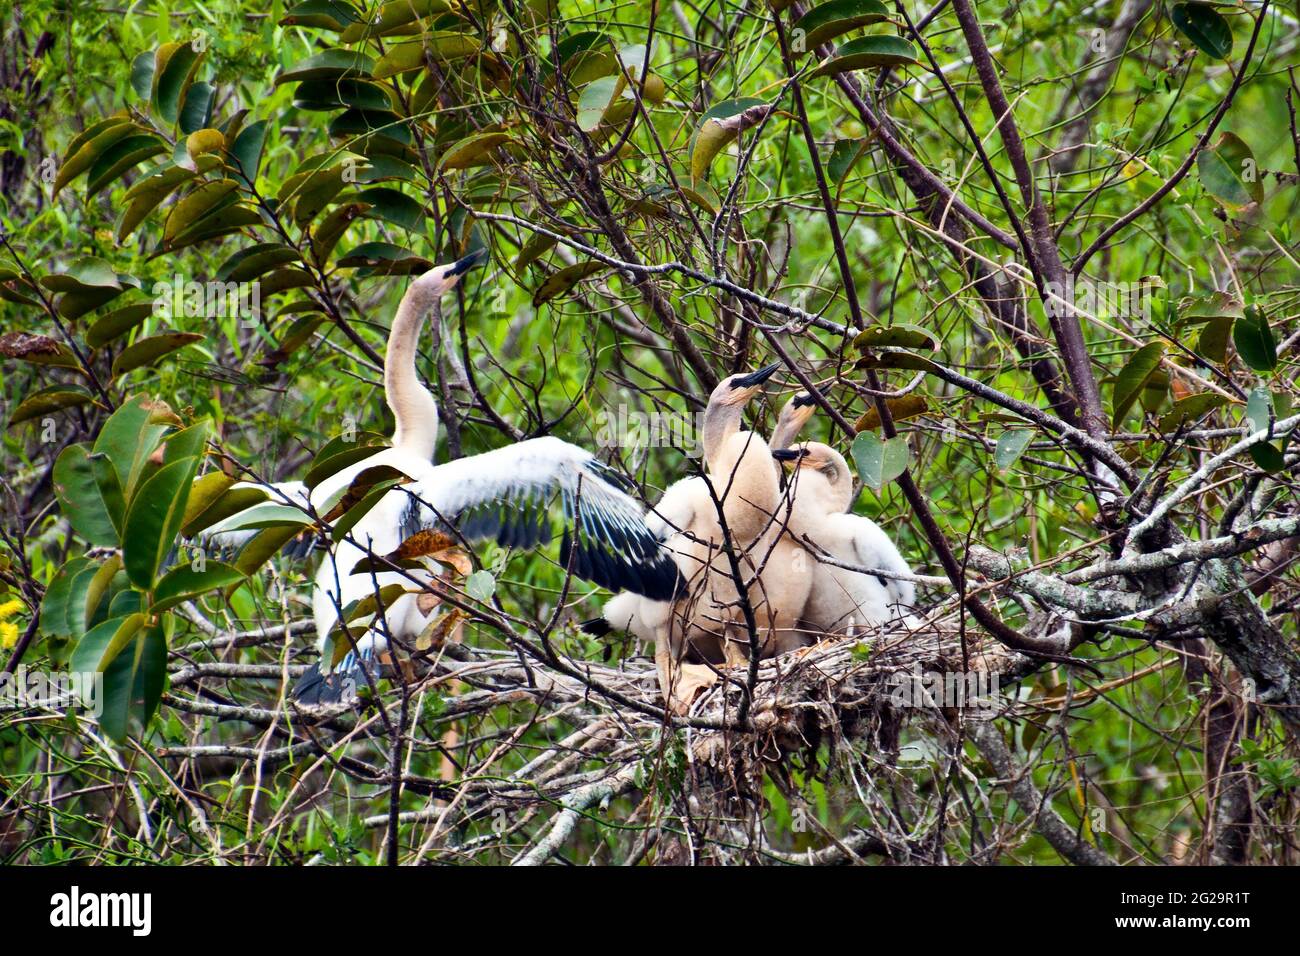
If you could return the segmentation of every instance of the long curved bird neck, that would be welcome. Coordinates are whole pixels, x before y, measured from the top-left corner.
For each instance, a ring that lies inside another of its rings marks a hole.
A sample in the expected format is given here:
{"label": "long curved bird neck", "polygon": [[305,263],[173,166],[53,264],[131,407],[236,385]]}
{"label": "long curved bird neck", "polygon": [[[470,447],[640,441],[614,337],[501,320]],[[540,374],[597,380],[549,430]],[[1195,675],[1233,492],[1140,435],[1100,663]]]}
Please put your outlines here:
{"label": "long curved bird neck", "polygon": [[742,421],[743,406],[723,404],[712,400],[705,410],[702,428],[702,442],[705,461],[711,470],[716,470],[724,463],[720,460],[727,447],[728,439],[739,432]]}
{"label": "long curved bird neck", "polygon": [[429,460],[433,457],[438,431],[438,413],[434,398],[418,379],[415,360],[418,341],[427,315],[432,312],[434,324],[440,323],[439,292],[416,280],[409,288],[400,303],[391,328],[385,357],[384,376],[386,399],[395,419],[393,446]]}

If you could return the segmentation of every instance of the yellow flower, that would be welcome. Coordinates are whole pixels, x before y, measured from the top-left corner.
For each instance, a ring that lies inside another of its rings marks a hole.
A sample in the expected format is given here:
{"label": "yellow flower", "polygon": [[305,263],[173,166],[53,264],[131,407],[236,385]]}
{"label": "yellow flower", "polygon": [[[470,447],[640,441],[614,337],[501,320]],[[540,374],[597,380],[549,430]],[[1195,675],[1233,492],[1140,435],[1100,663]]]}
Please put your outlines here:
{"label": "yellow flower", "polygon": [[16,623],[10,622],[0,622],[0,648],[6,649],[11,649],[16,645],[18,638],[18,627]]}
{"label": "yellow flower", "polygon": [[12,616],[22,610],[24,606],[20,600],[16,599],[12,599],[0,605],[0,622]]}

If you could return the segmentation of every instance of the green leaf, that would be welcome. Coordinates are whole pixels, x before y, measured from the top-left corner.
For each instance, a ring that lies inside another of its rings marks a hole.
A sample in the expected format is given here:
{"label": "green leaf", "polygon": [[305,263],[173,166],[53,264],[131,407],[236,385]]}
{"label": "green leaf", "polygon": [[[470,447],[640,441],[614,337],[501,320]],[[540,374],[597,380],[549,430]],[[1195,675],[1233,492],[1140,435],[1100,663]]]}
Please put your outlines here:
{"label": "green leaf", "polygon": [[169,332],[139,340],[123,350],[114,361],[110,377],[115,379],[136,369],[153,363],[164,356],[204,339],[201,333]]}
{"label": "green leaf", "polygon": [[336,0],[306,0],[291,7],[279,21],[281,25],[295,25],[340,31],[362,19],[362,14],[349,4]]}
{"label": "green leaf", "polygon": [[312,525],[314,520],[300,508],[269,500],[252,506],[236,521],[222,528],[223,532],[255,529],[280,528],[290,527],[297,529]]}
{"label": "green leaf", "polygon": [[827,172],[832,183],[837,184],[842,183],[868,145],[869,140],[865,139],[838,139],[834,144],[831,155],[827,163]]}
{"label": "green leaf", "polygon": [[222,282],[243,282],[255,279],[276,267],[291,262],[300,262],[299,253],[293,247],[273,242],[255,244],[237,252],[224,262],[216,272],[216,279]]}
{"label": "green leaf", "polygon": [[242,129],[235,138],[228,150],[228,156],[238,178],[251,185],[256,179],[261,156],[264,147],[267,125],[265,121],[257,121]]}
{"label": "green leaf", "polygon": [[594,260],[568,266],[549,276],[536,291],[532,301],[533,307],[537,308],[573,288],[580,281],[609,267],[603,263]]}
{"label": "green leaf", "polygon": [[1114,388],[1112,404],[1113,408],[1112,419],[1113,427],[1117,428],[1121,422],[1137,401],[1148,381],[1159,366],[1164,353],[1164,343],[1156,341],[1139,348],[1118,375]]}
{"label": "green leaf", "polygon": [[1238,354],[1244,363],[1253,370],[1259,372],[1271,372],[1276,368],[1278,360],[1275,340],[1266,316],[1262,310],[1255,306],[1246,307],[1245,314],[1233,325],[1233,341]]}
{"label": "green leaf", "polygon": [[795,21],[790,31],[792,47],[796,54],[814,50],[829,40],[860,27],[888,19],[888,11],[880,0],[831,0],[810,9]]}
{"label": "green leaf", "polygon": [[431,261],[408,250],[386,242],[368,242],[356,247],[338,260],[337,265],[341,268],[365,267],[373,270],[373,274],[404,274],[421,273],[433,267]]}
{"label": "green leaf", "polygon": [[73,260],[64,273],[44,276],[40,283],[52,291],[60,293],[108,288],[120,290],[122,286],[117,274],[109,263],[102,258],[86,256]]}
{"label": "green leaf", "polygon": [[85,334],[86,344],[93,349],[98,349],[121,336],[146,320],[153,312],[153,302],[144,302],[122,307],[102,316],[91,325]]}
{"label": "green leaf", "polygon": [[87,196],[93,196],[128,170],[133,168],[143,161],[166,151],[168,147],[154,135],[145,134],[127,137],[115,143],[101,154],[91,166],[86,191]]}
{"label": "green leaf", "polygon": [[1174,3],[1169,11],[1172,24],[1189,39],[1201,51],[1217,59],[1226,60],[1232,52],[1233,36],[1229,23],[1209,2]]}
{"label": "green leaf", "polygon": [[910,463],[910,449],[905,437],[897,436],[882,442],[873,432],[867,431],[857,434],[852,447],[852,454],[862,482],[878,491],[905,471]]}
{"label": "green leaf", "polygon": [[162,409],[144,395],[135,395],[124,402],[106,422],[94,444],[93,452],[105,454],[118,473],[119,482],[128,500],[154,449],[158,446],[166,429],[161,422]]}
{"label": "green leaf", "polygon": [[97,547],[117,547],[121,516],[120,510],[115,522],[109,511],[110,507],[123,508],[120,485],[109,490],[112,501],[106,501],[90,461],[90,456],[85,445],[76,444],[66,447],[56,460],[52,475],[53,490],[60,504],[61,512],[76,532],[90,544]]}
{"label": "green leaf", "polygon": [[1197,169],[1202,183],[1210,194],[1229,207],[1241,208],[1264,199],[1263,184],[1258,166],[1250,147],[1232,132],[1222,132],[1214,145],[1197,153]]}
{"label": "green leaf", "polygon": [[834,56],[811,72],[808,77],[813,78],[854,70],[919,64],[913,45],[899,36],[887,35],[877,35],[859,38],[842,45],[836,50]]}
{"label": "green leaf", "polygon": [[62,188],[88,170],[96,160],[112,146],[128,136],[142,131],[126,117],[115,117],[102,124],[98,124],[86,132],[96,131],[92,139],[75,139],[66,152],[53,185],[53,194],[57,195]]}
{"label": "green leaf", "polygon": [[419,21],[428,17],[446,13],[452,9],[448,0],[391,0],[380,5],[377,19],[373,14],[347,26],[340,38],[344,44],[354,43],[368,37],[383,37],[410,32],[418,32]]}
{"label": "green leaf", "polygon": [[314,489],[323,481],[347,467],[373,455],[387,446],[387,439],[379,434],[370,432],[359,432],[350,436],[344,435],[337,436],[325,445],[316,455],[312,465],[303,480],[309,489]]}
{"label": "green leaf", "polygon": [[1284,454],[1273,444],[1269,442],[1260,442],[1250,446],[1249,451],[1252,459],[1258,467],[1270,473],[1281,471],[1285,466]]}
{"label": "green leaf", "polygon": [[1268,429],[1273,419],[1273,398],[1269,388],[1258,386],[1250,392],[1245,412],[1246,419],[1250,424],[1252,432]]}
{"label": "green leaf", "polygon": [[421,231],[425,218],[425,210],[421,203],[398,190],[384,187],[378,187],[362,191],[358,196],[358,201],[369,207],[364,213],[366,217],[386,221],[412,232]]}
{"label": "green leaf", "polygon": [[426,54],[434,60],[444,61],[472,56],[479,53],[482,45],[474,37],[464,34],[448,32],[434,32],[417,41],[396,44],[390,47],[374,65],[373,74],[374,79],[383,79],[424,68]]}
{"label": "green leaf", "polygon": [[1184,423],[1193,423],[1211,411],[1230,403],[1226,397],[1214,393],[1206,392],[1189,396],[1174,403],[1170,411],[1160,418],[1159,425],[1162,432],[1172,432]]}
{"label": "green leaf", "polygon": [[449,147],[438,160],[437,169],[444,171],[469,168],[490,163],[488,156],[491,151],[511,141],[510,135],[503,132],[487,132],[477,134],[461,139]]}
{"label": "green leaf", "polygon": [[94,575],[96,567],[88,557],[78,557],[70,560],[60,567],[48,586],[41,604],[39,623],[41,633],[50,638],[68,638],[80,633],[75,624],[76,614],[84,614],[82,609],[73,607],[73,593],[80,593],[80,588],[74,589],[74,581],[81,575],[88,573]]}
{"label": "green leaf", "polygon": [[741,133],[760,123],[769,113],[769,104],[763,100],[751,97],[721,102],[714,106],[703,115],[691,147],[691,175],[693,180],[700,181],[706,176],[714,159],[722,149],[739,137]]}
{"label": "green leaf", "polygon": [[131,87],[140,99],[149,100],[153,85],[155,58],[155,51],[149,50],[140,53],[133,59],[130,76]]}
{"label": "green leaf", "polygon": [[164,241],[169,243],[200,220],[234,201],[238,185],[235,180],[224,179],[205,183],[197,188],[176,204],[167,218],[164,228]]}
{"label": "green leaf", "polygon": [[[183,536],[190,537],[215,521],[204,524],[199,523],[205,512],[217,504],[237,480],[221,471],[214,471],[193,480],[187,500],[185,512],[183,516],[181,532]],[[266,496],[259,489],[248,489],[259,493],[258,502]]]}
{"label": "green leaf", "polygon": [[127,514],[123,539],[123,558],[125,570],[133,584],[145,591],[152,589],[159,568],[164,558],[173,546],[181,525],[194,462],[189,459],[182,459],[165,465],[141,486],[138,493],[133,496]]}
{"label": "green leaf", "polygon": [[142,732],[157,709],[166,681],[167,642],[161,625],[138,631],[115,656],[104,672],[104,705],[100,725],[109,737],[121,744],[131,732]]}
{"label": "green leaf", "polygon": [[192,537],[201,531],[268,499],[267,491],[256,487],[231,488],[228,484],[225,490],[214,494],[213,489],[221,483],[211,475],[205,475],[193,485],[185,514],[182,519],[182,533],[187,537]]}
{"label": "green leaf", "polygon": [[285,525],[264,529],[246,543],[235,560],[234,566],[244,575],[250,575],[278,553],[288,542],[302,533],[302,528]]}
{"label": "green leaf", "polygon": [[1196,350],[1201,355],[1221,364],[1225,361],[1228,341],[1231,335],[1234,322],[1233,318],[1212,318],[1207,321],[1198,336]]}
{"label": "green leaf", "polygon": [[994,455],[995,464],[999,470],[1005,472],[1011,468],[1029,446],[1034,436],[1034,431],[1026,429],[1011,429],[1003,432],[998,438]]}
{"label": "green leaf", "polygon": [[134,613],[109,618],[85,633],[72,654],[69,662],[71,670],[85,673],[102,672],[144,624],[144,614]]}
{"label": "green leaf", "polygon": [[939,344],[937,338],[927,330],[918,326],[899,323],[891,326],[872,326],[857,335],[852,345],[859,350],[878,347],[895,347],[934,350]]}
{"label": "green leaf", "polygon": [[169,570],[158,583],[154,591],[151,612],[159,612],[196,598],[205,593],[230,586],[243,580],[245,576],[241,571],[231,565],[215,561],[207,561],[203,570],[196,570],[190,566],[184,565]]}
{"label": "green leaf", "polygon": [[121,244],[151,212],[161,204],[171,192],[196,175],[194,171],[170,162],[159,167],[133,185],[124,196],[130,204],[124,209],[117,228],[117,240]]}
{"label": "green leaf", "polygon": [[74,385],[53,385],[34,392],[21,401],[10,418],[7,427],[46,416],[51,413],[62,409],[91,403],[94,399],[90,392],[83,387]]}
{"label": "green leaf", "polygon": [[579,98],[577,112],[577,121],[580,129],[586,132],[592,132],[599,127],[607,111],[626,83],[626,75],[600,77],[588,84],[583,90]]}
{"label": "green leaf", "polygon": [[215,89],[211,84],[200,81],[192,84],[185,94],[179,117],[179,129],[184,134],[191,134],[208,126],[211,118]]}
{"label": "green leaf", "polygon": [[329,49],[313,55],[295,64],[275,78],[275,85],[306,80],[338,79],[347,77],[356,78],[369,78],[376,62],[364,53],[343,49]]}
{"label": "green leaf", "polygon": [[468,596],[481,602],[488,602],[496,591],[496,580],[492,572],[485,570],[477,570],[468,576],[465,581],[465,591]]}
{"label": "green leaf", "polygon": [[159,115],[167,124],[175,124],[178,118],[180,103],[192,80],[199,61],[203,58],[204,52],[195,50],[191,42],[165,44],[158,49],[155,61],[155,80],[152,93],[153,104]]}

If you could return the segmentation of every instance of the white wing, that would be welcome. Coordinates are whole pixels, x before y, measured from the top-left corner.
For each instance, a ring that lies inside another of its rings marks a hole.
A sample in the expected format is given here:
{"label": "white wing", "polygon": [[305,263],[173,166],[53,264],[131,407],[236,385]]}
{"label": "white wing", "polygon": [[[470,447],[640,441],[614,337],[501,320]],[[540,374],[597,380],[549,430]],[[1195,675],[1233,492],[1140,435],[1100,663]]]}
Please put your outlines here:
{"label": "white wing", "polygon": [[[910,567],[888,535],[873,521],[865,516],[849,514],[844,517],[851,522],[852,540],[855,562],[865,567],[905,574],[911,574]],[[904,609],[910,609],[915,604],[915,588],[913,582],[881,577],[880,581],[884,587],[891,605],[899,605]]]}
{"label": "white wing", "polygon": [[705,480],[698,475],[681,479],[668,487],[660,499],[646,516],[646,523],[654,534],[662,540],[666,540],[674,534],[692,527],[697,517],[698,504],[702,499],[712,504]]}
{"label": "white wing", "polygon": [[549,506],[558,499],[562,505],[565,524],[560,561],[577,576],[613,591],[628,590],[658,600],[668,600],[677,593],[679,577],[676,565],[647,525],[642,507],[614,483],[624,479],[588,452],[554,437],[527,440],[504,448],[437,466],[395,491],[410,496],[401,521],[402,539],[423,529],[451,528],[470,541],[493,538],[506,547],[533,547],[550,539]]}

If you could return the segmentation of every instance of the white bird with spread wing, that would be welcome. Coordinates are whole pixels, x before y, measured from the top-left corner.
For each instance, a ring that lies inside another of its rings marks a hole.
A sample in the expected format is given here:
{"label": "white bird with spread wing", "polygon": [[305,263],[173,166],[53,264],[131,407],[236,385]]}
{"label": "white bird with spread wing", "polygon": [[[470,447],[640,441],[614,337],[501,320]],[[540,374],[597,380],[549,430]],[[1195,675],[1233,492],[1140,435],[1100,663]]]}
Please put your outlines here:
{"label": "white bird with spread wing", "polygon": [[[644,509],[618,485],[622,478],[585,450],[554,437],[539,438],[436,466],[431,461],[437,437],[437,410],[431,394],[418,380],[415,362],[416,345],[427,315],[438,314],[439,300],[483,254],[479,253],[431,270],[412,281],[399,306],[390,331],[384,369],[385,394],[396,423],[392,446],[352,464],[310,490],[308,509],[318,522],[343,494],[377,476],[394,480],[389,468],[411,480],[390,487],[329,551],[316,574],[313,607],[322,659],[294,688],[294,697],[307,704],[349,698],[358,684],[373,682],[376,658],[395,639],[415,639],[437,613],[438,568],[393,569],[382,561],[418,531],[437,531],[464,542],[493,538],[503,546],[531,548],[550,539],[549,506],[558,501],[566,522],[559,560],[577,576],[614,591],[627,590],[656,599],[670,599],[681,585],[675,562],[645,523]],[[343,617],[370,596],[382,608],[354,643],[341,625]],[[207,538],[220,546],[232,544],[231,535],[243,533],[239,514],[210,530]],[[398,584],[407,592],[383,603],[382,589]]]}

